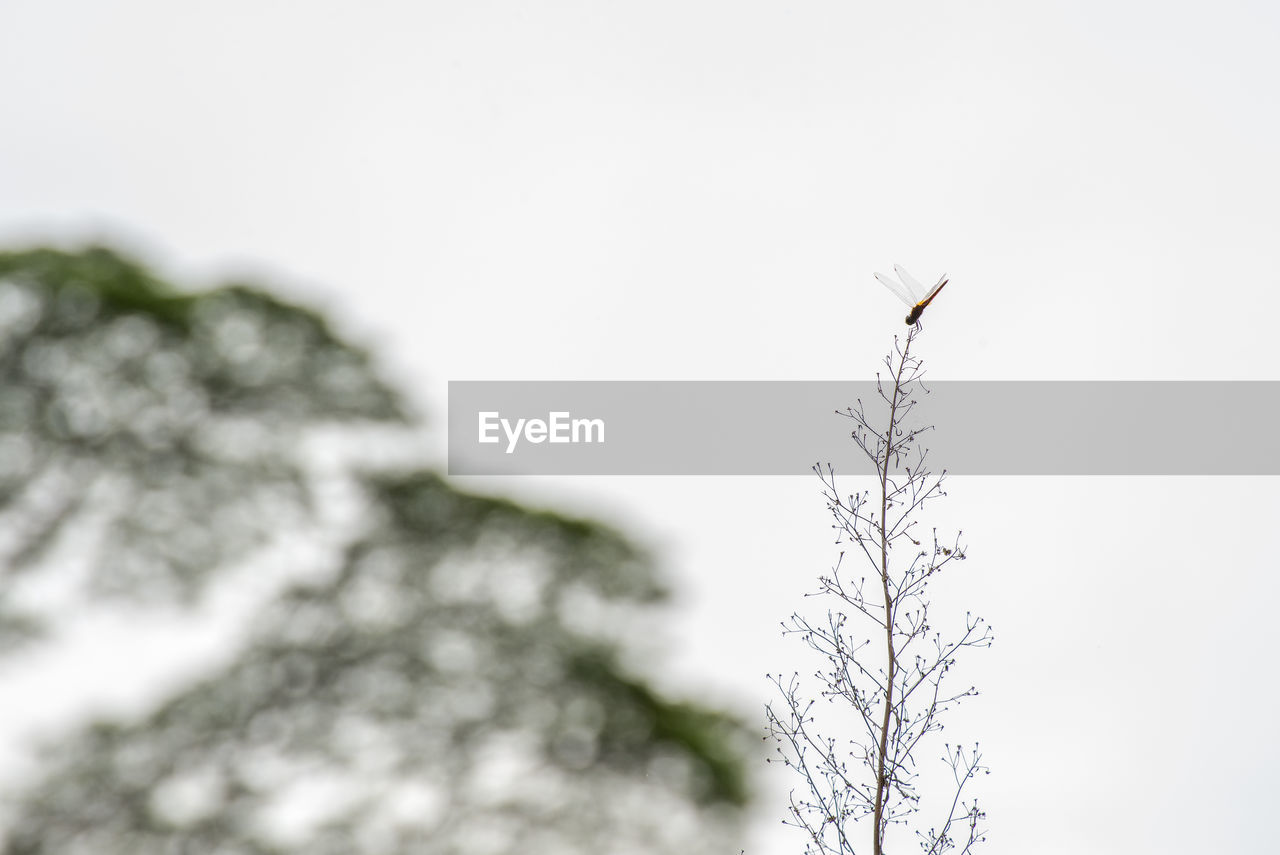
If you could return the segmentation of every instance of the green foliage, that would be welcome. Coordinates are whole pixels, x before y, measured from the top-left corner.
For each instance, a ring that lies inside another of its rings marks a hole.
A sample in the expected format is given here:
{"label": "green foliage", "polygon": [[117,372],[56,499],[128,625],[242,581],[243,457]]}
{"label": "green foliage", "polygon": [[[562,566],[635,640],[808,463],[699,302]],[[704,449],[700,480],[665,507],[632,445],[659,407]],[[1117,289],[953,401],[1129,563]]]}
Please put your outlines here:
{"label": "green foliage", "polygon": [[271,537],[275,526],[304,513],[310,496],[297,442],[306,430],[331,422],[402,422],[405,416],[396,395],[375,376],[367,355],[336,338],[321,318],[241,285],[184,295],[105,248],[74,253],[43,249],[0,255],[0,528],[1,592],[9,591],[8,609],[0,611],[0,642],[35,633],[42,619],[36,611],[15,608],[12,586],[73,531],[79,555],[91,555],[90,592],[148,598],[194,598],[214,571],[240,559]]}
{"label": "green foliage", "polygon": [[[731,716],[690,703],[667,700],[620,664],[629,616],[666,596],[648,557],[618,532],[596,523],[457,491],[434,472],[350,472],[361,501],[343,552],[265,605],[235,658],[137,721],[96,723],[50,749],[42,777],[15,801],[14,824],[0,839],[5,855],[196,853],[521,853],[737,851],[731,829],[747,794],[742,765],[744,729]],[[0,429],[0,444],[28,441],[35,460],[7,475],[9,519],[38,518],[16,542],[5,576],[45,571],[48,545],[67,539],[72,521],[95,521],[99,537],[73,539],[93,587],[136,598],[159,586],[194,597],[255,545],[291,535],[308,512],[311,472],[297,440],[312,426],[334,420],[394,421],[404,417],[395,395],[375,378],[366,356],[335,338],[321,318],[242,286],[183,296],[105,249],[76,254],[38,251],[0,257],[0,366],[11,381],[0,397],[0,410],[17,414]],[[35,501],[37,482],[59,468],[77,471],[80,491],[65,487],[48,506]],[[91,407],[83,398],[92,387],[106,390]]]}

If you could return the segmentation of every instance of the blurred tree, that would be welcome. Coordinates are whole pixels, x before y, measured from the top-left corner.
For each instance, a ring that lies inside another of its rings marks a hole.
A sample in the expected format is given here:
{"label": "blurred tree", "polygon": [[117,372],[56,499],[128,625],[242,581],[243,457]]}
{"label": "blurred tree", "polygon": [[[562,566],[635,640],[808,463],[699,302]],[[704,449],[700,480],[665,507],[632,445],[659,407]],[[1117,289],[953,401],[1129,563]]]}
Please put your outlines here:
{"label": "blurred tree", "polygon": [[49,617],[29,592],[31,575],[50,569],[49,552],[69,538],[75,554],[85,556],[86,594],[191,601],[216,571],[241,558],[306,511],[311,497],[297,441],[303,429],[334,421],[402,421],[405,417],[396,396],[373,375],[366,354],[338,340],[319,316],[282,303],[261,292],[237,284],[199,295],[181,294],[104,248],[74,254],[43,249],[0,256],[0,649],[36,632]]}
{"label": "blurred tree", "polygon": [[[735,813],[745,802],[741,727],[723,713],[663,698],[619,663],[628,617],[665,596],[645,555],[606,526],[458,492],[433,473],[365,471],[350,476],[362,499],[339,559],[295,581],[264,608],[239,656],[136,722],[98,722],[49,750],[44,775],[14,802],[14,820],[1,839],[6,855],[95,853],[425,853],[733,851]],[[190,601],[209,585],[215,570],[245,559],[256,545],[287,536],[313,503],[299,434],[329,420],[399,422],[404,410],[358,351],[339,341],[318,317],[241,286],[181,296],[108,251],[75,254],[41,251],[0,256],[0,350],[6,382],[0,397],[0,457],[10,560],[5,572],[10,637],[58,616],[14,607],[22,574],[57,571],[40,557],[67,537],[90,558],[86,578],[94,593],[152,597],[157,591]],[[92,540],[68,529],[79,518],[97,533]]]}

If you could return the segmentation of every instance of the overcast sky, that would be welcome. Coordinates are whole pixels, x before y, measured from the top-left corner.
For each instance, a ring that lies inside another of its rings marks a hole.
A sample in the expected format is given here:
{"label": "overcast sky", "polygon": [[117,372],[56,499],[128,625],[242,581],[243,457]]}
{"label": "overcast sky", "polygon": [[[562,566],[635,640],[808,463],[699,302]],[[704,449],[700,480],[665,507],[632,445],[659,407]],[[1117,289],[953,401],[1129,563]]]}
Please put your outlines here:
{"label": "overcast sky", "polygon": [[[902,306],[870,276],[899,262],[928,282],[947,270],[953,281],[930,309],[919,349],[933,377],[951,379],[1278,379],[1280,355],[1274,330],[1280,185],[1280,6],[1262,2],[643,2],[9,2],[0,5],[0,244],[109,239],[193,286],[249,272],[292,297],[334,310],[347,333],[372,345],[437,426],[444,423],[446,382],[464,379],[869,379],[901,327]],[[1260,852],[1275,844],[1270,817],[1280,793],[1280,694],[1274,684],[1276,485],[1265,478],[971,478],[956,479],[931,524],[965,529],[971,559],[946,581],[942,600],[986,615],[998,641],[968,672],[982,688],[954,735],[981,739],[994,772],[984,783],[992,854]],[[776,628],[835,555],[817,481],[808,479],[465,479],[469,490],[499,491],[616,521],[659,552],[682,598],[660,682],[676,691],[703,688],[755,715],[770,698],[765,671],[812,667]],[[799,834],[776,830],[782,800],[764,805],[751,853],[799,852]],[[1275,425],[1236,425],[1225,412],[1220,443],[1275,442]],[[442,462],[445,434],[435,430],[427,453]]]}

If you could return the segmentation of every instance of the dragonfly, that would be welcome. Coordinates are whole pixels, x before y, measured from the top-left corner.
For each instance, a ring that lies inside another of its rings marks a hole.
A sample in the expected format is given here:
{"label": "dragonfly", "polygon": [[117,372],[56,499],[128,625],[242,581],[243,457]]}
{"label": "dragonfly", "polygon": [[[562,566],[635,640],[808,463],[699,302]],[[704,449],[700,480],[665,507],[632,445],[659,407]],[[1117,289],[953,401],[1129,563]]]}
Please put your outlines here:
{"label": "dragonfly", "polygon": [[948,278],[945,273],[933,287],[926,291],[921,284],[899,265],[894,265],[894,270],[900,280],[900,282],[878,272],[874,274],[875,278],[911,308],[910,312],[905,320],[907,325],[917,324],[925,309],[948,282]]}

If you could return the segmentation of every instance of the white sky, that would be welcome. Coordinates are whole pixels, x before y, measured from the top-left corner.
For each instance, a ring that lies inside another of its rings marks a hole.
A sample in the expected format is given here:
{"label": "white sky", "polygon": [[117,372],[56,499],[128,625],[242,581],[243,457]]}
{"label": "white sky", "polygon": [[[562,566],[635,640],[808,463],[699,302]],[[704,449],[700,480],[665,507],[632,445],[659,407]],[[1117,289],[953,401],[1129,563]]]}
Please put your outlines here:
{"label": "white sky", "polygon": [[[867,379],[901,327],[902,307],[870,277],[898,261],[926,281],[948,270],[953,282],[930,309],[921,349],[933,377],[952,379],[1278,379],[1280,356],[1275,337],[1280,6],[1261,2],[738,2],[550,3],[5,2],[0,11],[0,244],[109,238],[194,285],[249,271],[292,296],[333,309],[349,333],[374,345],[439,426],[449,379]],[[985,781],[992,853],[1265,851],[1280,785],[1280,696],[1273,685],[1275,485],[1261,479],[958,479],[933,522],[965,528],[972,559],[944,584],[997,627],[997,645],[971,671],[987,694],[973,703],[961,734],[981,738],[995,773]],[[659,678],[676,688],[710,686],[751,713],[769,699],[765,671],[812,667],[776,628],[833,555],[817,482],[803,479],[595,479],[467,480],[467,488],[502,491],[615,520],[659,549],[684,597],[671,649],[684,658]],[[774,831],[782,801],[764,807],[752,852],[799,852],[798,834]],[[1274,441],[1275,426],[1234,424],[1226,413],[1219,442]],[[437,430],[428,446],[442,460],[445,436]]]}

